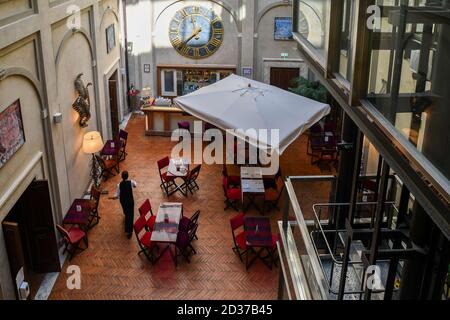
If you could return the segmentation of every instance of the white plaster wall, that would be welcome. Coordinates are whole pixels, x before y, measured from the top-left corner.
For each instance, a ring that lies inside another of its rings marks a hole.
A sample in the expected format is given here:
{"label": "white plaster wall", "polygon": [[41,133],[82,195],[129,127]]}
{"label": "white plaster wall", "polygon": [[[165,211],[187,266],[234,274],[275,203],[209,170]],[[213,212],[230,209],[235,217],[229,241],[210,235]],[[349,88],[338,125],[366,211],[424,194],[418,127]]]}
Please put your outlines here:
{"label": "white plaster wall", "polygon": [[[89,130],[99,130],[106,139],[108,133],[104,130],[107,117],[104,75],[110,72],[111,65],[120,65],[120,36],[116,34],[117,46],[109,55],[101,53],[106,52],[105,28],[112,23],[116,23],[116,33],[121,29],[113,14],[107,13],[102,24],[101,19],[106,8],[110,5],[116,10],[123,2],[115,0],[100,1],[96,0],[76,1],[82,11],[81,20],[82,27],[93,42],[93,53],[97,55],[96,59],[92,56],[88,42],[80,33],[75,33],[62,45],[63,38],[70,32],[66,24],[68,16],[67,7],[75,1],[36,1],[36,15],[23,20],[23,14],[29,12],[30,8],[25,7],[31,2],[19,0],[0,1],[0,112],[17,99],[21,99],[22,111],[27,142],[0,171],[0,222],[16,202],[33,178],[49,179],[50,184],[55,223],[59,223],[73,200],[83,194],[89,182],[89,166],[90,156],[82,153],[81,149],[83,134]],[[91,100],[91,110],[92,116],[88,128],[81,129],[78,125],[78,114],[71,108],[76,96],[73,83],[78,73],[84,73],[84,83],[93,82],[94,86],[89,88]],[[14,291],[2,234],[0,229],[0,297],[6,299],[14,299]],[[43,106],[41,106],[35,89],[25,78],[16,76],[1,79],[2,72],[12,67],[21,68],[35,78],[42,94]],[[51,117],[57,112],[63,113],[63,124],[54,124]],[[59,50],[59,64],[55,63]]]}
{"label": "white plaster wall", "polygon": [[298,52],[295,41],[280,41],[274,40],[274,21],[275,17],[292,17],[292,6],[278,6],[268,11],[262,18],[257,29],[258,36],[257,43],[257,80],[264,81],[264,59],[270,58],[271,59],[281,59],[281,53],[289,53],[289,59],[299,59],[301,58]]}
{"label": "white plaster wall", "polygon": [[[37,95],[33,87],[28,81],[21,77],[14,76],[6,79],[0,82],[0,112],[4,111],[9,105],[19,98],[20,99],[26,142],[0,170],[0,222],[2,222],[16,202],[31,180],[35,177],[41,178],[46,176],[45,161],[41,163],[26,176],[19,180],[19,175],[30,163],[31,159],[41,152],[45,151],[44,137],[40,109],[40,103]],[[3,238],[3,229],[0,227],[0,283],[5,292],[5,298],[14,298],[14,293],[10,279],[9,266],[5,245]],[[3,60],[0,57],[0,66]],[[14,186],[14,190],[10,189]]]}
{"label": "white plaster wall", "polygon": [[0,20],[2,20],[22,13],[27,11],[27,10],[31,8],[29,0],[15,0],[13,1],[0,1]]}

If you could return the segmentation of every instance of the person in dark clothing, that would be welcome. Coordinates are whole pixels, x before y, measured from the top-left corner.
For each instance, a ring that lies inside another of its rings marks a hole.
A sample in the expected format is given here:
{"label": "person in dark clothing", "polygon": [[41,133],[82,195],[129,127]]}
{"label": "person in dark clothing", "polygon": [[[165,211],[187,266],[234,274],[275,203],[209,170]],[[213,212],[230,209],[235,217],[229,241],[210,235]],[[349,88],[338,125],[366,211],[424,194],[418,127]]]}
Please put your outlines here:
{"label": "person in dark clothing", "polygon": [[134,205],[133,188],[136,188],[137,184],[134,180],[128,180],[129,176],[128,171],[122,171],[122,182],[119,183],[117,187],[116,195],[114,199],[119,199],[125,216],[125,233],[130,240],[133,231],[134,215]]}

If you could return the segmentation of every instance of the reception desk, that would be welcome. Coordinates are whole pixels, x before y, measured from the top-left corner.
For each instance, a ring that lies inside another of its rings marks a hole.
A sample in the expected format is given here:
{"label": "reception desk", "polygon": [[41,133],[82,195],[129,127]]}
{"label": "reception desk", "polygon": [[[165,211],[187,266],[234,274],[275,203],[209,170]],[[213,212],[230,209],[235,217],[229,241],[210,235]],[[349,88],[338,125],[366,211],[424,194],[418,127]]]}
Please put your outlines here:
{"label": "reception desk", "polygon": [[173,130],[178,129],[178,122],[183,121],[187,121],[191,123],[191,131],[194,127],[194,122],[196,118],[186,113],[179,108],[172,106],[144,106],[140,109],[145,113],[145,131],[146,135],[157,136],[171,136]]}

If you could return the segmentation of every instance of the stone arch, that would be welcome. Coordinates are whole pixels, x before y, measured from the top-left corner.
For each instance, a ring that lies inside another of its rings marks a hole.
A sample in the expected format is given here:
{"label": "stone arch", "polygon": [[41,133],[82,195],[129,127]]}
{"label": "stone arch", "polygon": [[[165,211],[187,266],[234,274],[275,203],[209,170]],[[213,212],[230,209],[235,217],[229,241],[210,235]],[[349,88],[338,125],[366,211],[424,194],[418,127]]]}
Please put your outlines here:
{"label": "stone arch", "polygon": [[105,18],[108,13],[110,13],[114,16],[117,23],[119,24],[120,22],[119,16],[118,15],[112,6],[108,6],[104,11],[101,18],[99,26],[100,27],[102,26]]}
{"label": "stone arch", "polygon": [[[232,17],[237,29],[238,33],[242,32],[242,26],[238,19],[238,15],[228,3],[224,1],[213,0],[209,0],[207,1],[212,2],[220,6],[229,13]],[[178,0],[173,2],[168,5],[160,12],[155,20],[154,25],[155,28],[160,18],[165,11],[172,6],[180,2],[182,2],[185,0]]]}
{"label": "stone arch", "polygon": [[41,112],[45,112],[46,110],[44,102],[44,93],[41,84],[37,78],[33,76],[31,72],[24,68],[20,67],[12,67],[5,69],[0,69],[0,82],[8,78],[13,76],[17,76],[25,79],[32,85],[36,92],[38,96],[39,101],[41,110]]}
{"label": "stone arch", "polygon": [[264,16],[270,11],[278,7],[287,6],[292,6],[292,1],[287,1],[289,2],[283,1],[279,1],[270,4],[265,7],[258,13],[256,18],[255,21],[255,31],[257,31],[259,27],[261,21]]}
{"label": "stone arch", "polygon": [[[279,1],[268,5],[259,12],[256,19],[255,24],[255,30],[258,30],[260,23],[262,19],[268,12],[277,7],[284,6],[292,6],[292,1],[287,1],[289,2],[283,1]],[[318,14],[316,9],[309,4],[304,1],[300,1],[300,3],[307,6],[311,9],[321,22],[322,26],[322,30],[324,30],[324,27],[322,19],[321,19],[319,14]]]}
{"label": "stone arch", "polygon": [[93,66],[95,66],[95,55],[92,41],[87,30],[83,28],[78,28],[80,29],[74,29],[67,31],[62,40],[58,48],[55,60],[55,65],[57,69],[61,58],[61,56],[62,50],[69,39],[74,35],[78,33],[79,33],[84,37],[87,42],[88,43],[91,55]]}

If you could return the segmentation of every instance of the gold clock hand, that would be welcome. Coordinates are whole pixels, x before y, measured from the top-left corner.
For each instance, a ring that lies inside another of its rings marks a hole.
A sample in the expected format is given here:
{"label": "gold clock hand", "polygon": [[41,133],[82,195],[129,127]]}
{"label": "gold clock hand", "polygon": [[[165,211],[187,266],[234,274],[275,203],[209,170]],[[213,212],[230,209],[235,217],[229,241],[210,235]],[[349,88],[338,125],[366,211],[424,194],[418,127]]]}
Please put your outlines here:
{"label": "gold clock hand", "polygon": [[197,28],[196,31],[195,29],[191,36],[188,37],[183,43],[183,44],[187,44],[190,40],[197,36],[198,36],[198,35],[202,30],[201,28]]}

